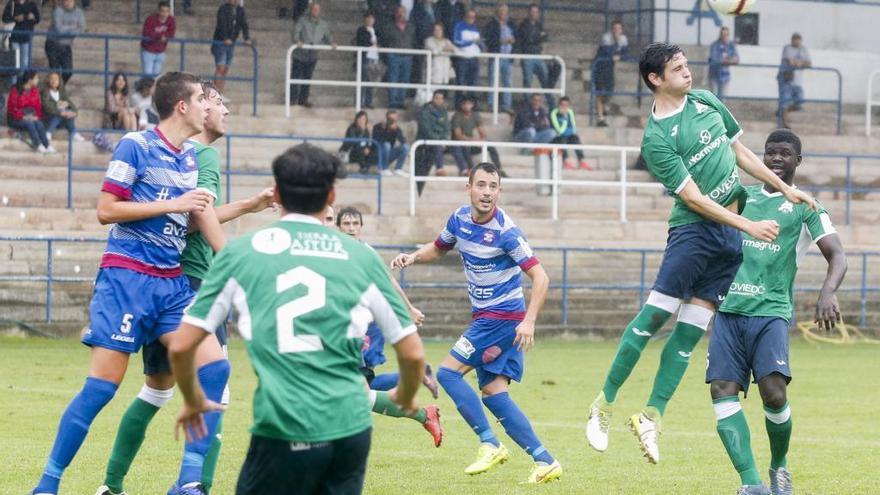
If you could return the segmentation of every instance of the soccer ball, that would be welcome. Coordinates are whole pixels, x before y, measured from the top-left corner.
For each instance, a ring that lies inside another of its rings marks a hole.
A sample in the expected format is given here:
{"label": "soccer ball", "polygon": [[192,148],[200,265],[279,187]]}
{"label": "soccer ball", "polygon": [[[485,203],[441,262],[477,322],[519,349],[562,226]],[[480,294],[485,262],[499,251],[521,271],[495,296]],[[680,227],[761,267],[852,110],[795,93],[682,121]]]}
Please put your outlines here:
{"label": "soccer ball", "polygon": [[721,14],[737,16],[744,14],[753,6],[756,0],[707,0],[708,5],[714,10]]}

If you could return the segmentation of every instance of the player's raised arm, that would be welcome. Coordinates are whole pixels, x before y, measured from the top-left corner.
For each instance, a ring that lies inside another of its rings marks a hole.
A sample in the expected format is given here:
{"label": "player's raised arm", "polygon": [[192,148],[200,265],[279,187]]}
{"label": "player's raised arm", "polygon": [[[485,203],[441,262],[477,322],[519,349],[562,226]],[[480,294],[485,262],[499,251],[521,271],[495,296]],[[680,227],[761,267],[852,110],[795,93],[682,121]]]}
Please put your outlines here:
{"label": "player's raised arm", "polygon": [[249,198],[224,204],[215,208],[216,214],[219,221],[222,224],[238,218],[246,214],[257,213],[275,205],[274,191],[274,187],[270,187]]}
{"label": "player's raised arm", "polygon": [[401,253],[393,259],[390,265],[392,269],[400,269],[418,263],[430,263],[442,257],[448,250],[441,249],[435,242],[426,244],[421,247],[413,253]]}
{"label": "player's raised arm", "polygon": [[730,145],[736,156],[737,165],[744,171],[753,177],[776,190],[782,192],[785,197],[793,203],[806,203],[811,209],[816,210],[816,204],[814,199],[810,195],[805,192],[792,187],[787,184],[769,169],[758,156],[738,140]]}
{"label": "player's raised arm", "polygon": [[777,222],[771,220],[753,221],[745,218],[716,203],[702,193],[693,181],[689,181],[679,193],[680,197],[690,209],[697,213],[702,217],[715,222],[728,225],[748,234],[757,239],[771,243],[777,236],[779,232],[779,227]]}

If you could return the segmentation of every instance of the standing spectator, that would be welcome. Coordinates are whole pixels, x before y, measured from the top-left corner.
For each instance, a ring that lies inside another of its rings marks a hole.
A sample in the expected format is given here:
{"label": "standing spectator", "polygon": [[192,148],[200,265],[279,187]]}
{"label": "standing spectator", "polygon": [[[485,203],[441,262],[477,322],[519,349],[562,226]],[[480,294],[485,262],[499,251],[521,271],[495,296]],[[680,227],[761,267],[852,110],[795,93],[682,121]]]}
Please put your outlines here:
{"label": "standing spectator", "polygon": [[806,47],[802,45],[802,38],[800,34],[794,33],[791,38],[791,43],[783,48],[781,63],[777,77],[779,88],[779,108],[777,112],[779,126],[789,128],[788,112],[800,110],[804,99],[802,84],[803,69],[811,67],[811,60]]}
{"label": "standing spectator", "polygon": [[400,5],[400,0],[367,0],[368,9],[367,10],[374,13],[376,17],[377,26],[382,27],[393,22],[396,10]]}
{"label": "standing spectator", "polygon": [[158,124],[159,120],[158,114],[153,108],[152,98],[155,80],[149,77],[144,77],[136,82],[134,87],[135,91],[130,95],[130,105],[134,110],[137,116],[138,130],[142,131],[154,128]]}
{"label": "standing spectator", "polygon": [[551,127],[548,113],[543,104],[545,99],[539,94],[533,94],[527,102],[523,102],[519,107],[514,119],[513,138],[514,142],[535,143],[550,143],[556,136],[556,131]]}
{"label": "standing spectator", "polygon": [[435,16],[438,22],[443,23],[446,38],[453,39],[454,36],[453,31],[456,24],[464,18],[467,8],[465,0],[438,0],[435,6]]}
{"label": "standing spectator", "polygon": [[[540,8],[537,3],[529,4],[528,15],[520,24],[517,30],[515,51],[521,54],[536,55],[543,53],[543,43],[547,41],[549,35],[544,31],[541,19]],[[549,72],[544,61],[535,59],[523,59],[522,63],[523,83],[524,87],[530,87],[533,75],[537,77],[541,88],[550,88]],[[548,107],[554,107],[554,98],[547,93],[545,97]]]}
{"label": "standing spectator", "polygon": [[[475,26],[476,18],[476,13],[474,9],[469,9],[466,13],[464,19],[456,23],[452,40],[457,49],[457,55],[454,60],[456,75],[456,85],[463,86],[479,86],[480,60],[475,55],[481,54],[481,37],[479,29]],[[476,94],[471,91],[457,90],[455,98],[456,106],[460,106],[466,97],[476,102]]]}
{"label": "standing spectator", "polygon": [[452,76],[452,67],[451,60],[449,55],[455,53],[456,49],[450,40],[445,35],[442,23],[438,22],[434,24],[432,36],[425,40],[425,49],[432,52],[431,82],[435,84],[448,84]]}
{"label": "standing spectator", "polygon": [[[384,122],[378,123],[373,127],[372,134],[373,139],[378,142],[382,149],[382,160],[379,164],[379,169],[383,175],[390,175],[395,174],[403,176],[409,175],[402,168],[405,163],[409,150],[409,146],[398,123],[398,111],[389,109],[386,113],[386,118]],[[396,162],[393,172],[389,167],[392,162]]]}
{"label": "standing spectator", "polygon": [[166,54],[168,40],[174,38],[176,30],[176,20],[171,14],[170,0],[160,0],[158,4],[158,9],[145,20],[142,31],[141,56],[142,72],[151,76],[155,76],[161,73]]}
{"label": "standing spectator", "polygon": [[[410,23],[413,24],[415,31],[415,48],[420,49],[424,49],[426,40],[432,36],[433,25],[436,21],[436,17],[434,13],[434,0],[417,0],[410,15]],[[416,83],[421,83],[425,82],[426,72],[426,57],[423,55],[415,55],[413,61],[413,65],[411,78],[411,82]],[[416,89],[410,89],[409,93],[415,93]],[[428,98],[423,98],[420,102],[426,102]]]}
{"label": "standing spectator", "polygon": [[719,34],[719,38],[710,45],[708,62],[709,68],[708,74],[710,82],[710,88],[720,100],[723,100],[726,93],[726,89],[731,77],[729,66],[739,64],[739,56],[734,42],[730,40],[730,33],[728,27],[722,27]]}
{"label": "standing spectator", "polygon": [[[292,33],[292,40],[297,46],[292,55],[291,78],[311,80],[318,60],[318,52],[314,50],[302,49],[303,45],[310,45],[329,44],[336,47],[332,40],[328,23],[321,18],[321,5],[314,1],[310,6],[308,15],[300,18],[294,25]],[[291,101],[310,109],[312,104],[308,101],[310,92],[310,84],[294,84],[291,88]]]}
{"label": "standing spectator", "polygon": [[43,120],[46,127],[46,139],[51,142],[52,134],[57,127],[62,126],[66,129],[73,140],[81,142],[85,140],[75,129],[75,118],[77,114],[77,108],[67,94],[59,72],[50,72],[47,77],[45,85],[41,89],[40,96],[43,113]]}
{"label": "standing spectator", "polygon": [[623,28],[623,23],[619,20],[614,20],[611,26],[611,31],[602,35],[595,59],[592,66],[592,80],[598,94],[596,99],[597,127],[606,127],[606,105],[610,102],[611,94],[614,90],[615,80],[614,71],[616,62],[628,58],[628,41]]}
{"label": "standing spectator", "polygon": [[219,93],[223,94],[225,88],[226,76],[234,56],[234,49],[237,38],[241,33],[245,45],[249,45],[254,41],[250,38],[245,9],[239,4],[240,0],[226,0],[218,9],[211,51],[215,61],[215,70],[213,82]]}
{"label": "standing spectator", "polygon": [[[552,143],[563,144],[580,145],[581,142],[577,133],[575,118],[575,113],[570,107],[570,98],[564,95],[559,101],[559,106],[551,111],[550,116],[550,122],[557,136],[551,141]],[[575,152],[581,169],[588,170],[591,169],[584,157],[582,150],[576,148]],[[569,160],[569,155],[568,150],[563,149],[562,153],[565,169],[574,169],[574,163]]]}
{"label": "standing spectator", "polygon": [[[460,110],[454,114],[451,121],[452,139],[459,141],[486,141],[486,136],[479,114],[473,111],[475,102],[470,98],[465,98],[460,105]],[[468,176],[474,165],[472,155],[482,153],[482,146],[452,146],[452,153],[455,159],[461,176]],[[499,156],[496,148],[489,146],[488,151],[492,162],[499,170],[499,176],[501,173],[501,165]]]}
{"label": "standing spectator", "polygon": [[[411,49],[415,47],[415,28],[407,21],[406,10],[404,6],[398,6],[395,13],[393,22],[386,24],[381,32],[380,41],[384,47],[399,49]],[[387,53],[387,60],[388,67],[386,75],[387,81],[391,83],[410,83],[413,58],[412,54]],[[388,92],[389,108],[398,109],[403,109],[407,90],[400,88],[390,88]]]}
{"label": "standing spectator", "polygon": [[[379,65],[378,39],[375,28],[375,17],[373,13],[368,12],[364,14],[364,24],[357,29],[355,42],[356,46],[365,47],[369,48],[361,54],[361,80],[364,82],[372,82],[371,74],[375,73]],[[370,86],[361,88],[361,99],[362,107],[369,109],[373,108],[372,104],[373,90]]]}
{"label": "standing spectator", "polygon": [[[515,27],[509,19],[509,6],[505,3],[499,3],[496,8],[496,17],[488,22],[482,31],[487,53],[512,54],[515,41]],[[499,68],[499,83],[501,87],[508,88],[512,87],[512,58],[500,58],[498,62]],[[504,91],[500,96],[500,107],[502,111],[512,112],[512,94]],[[493,85],[495,62],[489,59],[489,85]]]}
{"label": "standing spectator", "polygon": [[339,150],[340,153],[348,152],[348,163],[355,163],[359,165],[359,172],[363,174],[368,172],[371,165],[376,164],[375,155],[372,142],[370,140],[370,132],[367,112],[362,110],[356,113],[354,120],[347,129],[345,134],[345,138],[351,140],[343,142]]}
{"label": "standing spectator", "polygon": [[7,24],[14,23],[13,32],[9,38],[13,49],[18,50],[20,63],[18,67],[22,70],[29,69],[31,62],[32,42],[34,26],[40,22],[40,15],[39,8],[33,0],[10,0],[4,8],[2,16],[2,21]]}
{"label": "standing spectator", "polygon": [[30,137],[32,147],[42,153],[55,153],[55,149],[51,145],[47,138],[45,128],[42,122],[43,112],[38,86],[39,80],[37,73],[30,69],[25,71],[10,91],[7,101],[7,120],[9,127],[27,132]]}
{"label": "standing spectator", "polygon": [[184,12],[187,15],[194,15],[194,11],[192,7],[192,0],[182,0],[182,4]]}
{"label": "standing spectator", "polygon": [[56,7],[53,12],[52,24],[49,30],[45,44],[45,49],[50,69],[61,69],[63,82],[66,84],[72,76],[73,62],[72,46],[75,36],[84,32],[86,28],[86,23],[83,11],[75,5],[75,0],[63,0],[61,5]]}
{"label": "standing spectator", "polygon": [[[445,93],[441,90],[434,90],[431,101],[422,107],[418,115],[417,140],[445,140],[449,135],[449,119],[445,104]],[[425,145],[417,148],[415,159],[415,173],[416,177],[428,175],[432,164],[436,167],[437,175],[445,175],[443,168],[443,155],[444,145]],[[424,182],[417,182],[417,189],[420,196],[425,184]]]}
{"label": "standing spectator", "polygon": [[138,130],[136,110],[130,106],[129,97],[129,88],[127,77],[122,73],[116,73],[113,77],[110,86],[106,91],[105,104],[105,119],[104,126],[113,129],[122,129],[130,131]]}

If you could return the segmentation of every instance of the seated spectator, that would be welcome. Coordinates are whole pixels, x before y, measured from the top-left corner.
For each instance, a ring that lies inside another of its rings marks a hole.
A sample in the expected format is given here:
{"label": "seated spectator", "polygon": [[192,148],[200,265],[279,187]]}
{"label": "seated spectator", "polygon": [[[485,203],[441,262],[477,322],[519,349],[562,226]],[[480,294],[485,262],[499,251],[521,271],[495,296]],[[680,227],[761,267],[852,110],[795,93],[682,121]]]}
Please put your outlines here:
{"label": "seated spectator", "polygon": [[[550,120],[553,128],[556,133],[556,137],[551,141],[552,143],[577,145],[581,144],[576,128],[575,113],[570,107],[570,101],[569,97],[565,96],[559,99],[559,106],[551,111],[550,116]],[[590,170],[589,164],[585,161],[582,149],[576,149],[575,152],[581,169]],[[562,154],[564,162],[564,168],[570,170],[575,168],[573,162],[569,158],[568,150],[563,149]]]}
{"label": "seated spectator", "polygon": [[[464,19],[456,23],[454,29],[453,44],[458,48],[456,57],[454,59],[456,79],[456,85],[463,86],[478,86],[480,77],[480,59],[475,56],[482,52],[480,31],[475,24],[476,20],[476,11],[470,8],[465,15]],[[476,94],[471,91],[458,90],[455,95],[456,105],[460,106],[466,97],[476,102]]]}
{"label": "seated spectator", "polygon": [[[379,164],[379,169],[383,175],[390,175],[395,174],[403,176],[409,175],[402,168],[405,163],[409,150],[409,146],[398,123],[398,112],[395,110],[388,110],[386,114],[386,118],[385,122],[378,123],[373,127],[372,136],[375,141],[382,147],[384,159]],[[393,172],[389,169],[390,162],[396,162]]]}
{"label": "seated spectator", "polygon": [[373,145],[370,139],[370,131],[368,123],[368,116],[367,112],[362,110],[356,114],[354,120],[347,129],[345,134],[345,138],[350,140],[344,142],[338,151],[341,153],[348,153],[348,163],[359,164],[359,173],[367,173],[371,165],[376,164],[375,154],[373,151]]}
{"label": "seated spectator", "polygon": [[113,77],[110,87],[107,90],[105,100],[105,115],[104,128],[121,129],[132,131],[137,130],[137,117],[135,109],[130,106],[129,99],[129,88],[127,78],[123,73],[116,73]]}
{"label": "seated spectator", "polygon": [[599,94],[596,99],[597,127],[607,127],[605,107],[610,102],[611,94],[601,94],[614,92],[614,70],[616,62],[628,58],[628,41],[623,30],[623,24],[619,19],[612,22],[611,31],[603,34],[592,68],[592,80],[596,90]]}
{"label": "seated spectator", "polygon": [[155,82],[153,78],[147,77],[138,80],[135,84],[135,91],[131,94],[130,101],[130,106],[136,111],[138,126],[138,130],[145,130],[154,128],[159,123],[159,118],[157,112],[153,109],[152,96]]}
{"label": "seated spectator", "polygon": [[556,131],[551,127],[547,111],[543,104],[545,98],[539,94],[533,94],[528,101],[521,103],[515,115],[513,133],[513,140],[516,142],[533,143],[548,143],[556,137]]}
{"label": "seated spectator", "polygon": [[27,132],[31,141],[31,146],[41,153],[52,153],[56,152],[47,139],[45,127],[42,122],[43,112],[38,86],[39,78],[36,72],[32,70],[27,70],[21,76],[10,91],[7,101],[7,120],[9,127]]}
{"label": "seated spectator", "polygon": [[[449,119],[445,104],[445,92],[441,90],[434,90],[431,101],[423,105],[418,114],[417,140],[445,140],[449,135]],[[438,175],[446,175],[443,171],[443,157],[444,145],[425,145],[418,147],[415,156],[415,173],[416,177],[428,175],[432,165],[432,160]],[[417,190],[420,196],[426,182],[417,182]]]}
{"label": "seated spectator", "polygon": [[74,140],[81,142],[85,140],[75,129],[75,118],[77,114],[77,108],[67,95],[60,73],[56,72],[50,72],[47,77],[45,85],[41,88],[41,101],[43,109],[43,118],[46,128],[47,140],[51,142],[52,134],[57,127],[64,126]]}
{"label": "seated spectator", "polygon": [[[473,111],[474,107],[474,101],[467,97],[460,103],[460,110],[454,114],[451,121],[452,139],[459,141],[486,141],[486,135],[479,114]],[[472,155],[482,153],[482,146],[452,146],[452,153],[455,159],[461,176],[468,176],[474,165]],[[500,159],[496,148],[489,146],[488,151],[492,163],[501,171]],[[441,174],[438,170],[438,175],[446,175]]]}
{"label": "seated spectator", "polygon": [[710,88],[719,99],[723,100],[731,75],[729,66],[739,64],[739,58],[734,41],[730,41],[730,33],[728,27],[722,27],[718,39],[710,45],[708,62],[709,68],[708,75],[710,82]]}

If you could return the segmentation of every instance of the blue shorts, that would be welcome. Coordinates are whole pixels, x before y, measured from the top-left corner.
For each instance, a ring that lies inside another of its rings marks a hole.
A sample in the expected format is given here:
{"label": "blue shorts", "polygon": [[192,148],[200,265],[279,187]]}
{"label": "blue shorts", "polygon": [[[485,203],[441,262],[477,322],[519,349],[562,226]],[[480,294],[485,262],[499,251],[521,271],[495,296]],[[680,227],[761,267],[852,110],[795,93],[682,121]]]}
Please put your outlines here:
{"label": "blue shorts", "polygon": [[709,347],[707,359],[706,383],[721,380],[738,383],[747,395],[751,374],[756,382],[774,372],[781,373],[790,383],[791,375],[789,364],[788,340],[789,322],[783,318],[773,317],[747,316],[722,312],[717,312],[709,339]]}
{"label": "blue shorts", "polygon": [[234,43],[229,45],[226,44],[222,41],[214,41],[211,46],[211,52],[214,57],[215,65],[221,65],[230,66],[233,59],[235,46]]}
{"label": "blue shorts", "polygon": [[497,376],[504,376],[519,382],[523,376],[524,366],[523,352],[514,345],[517,327],[521,321],[483,318],[477,318],[459,339],[451,350],[449,354],[462,363],[474,367],[477,374],[479,388],[482,388],[493,381]]}
{"label": "blue shorts", "polygon": [[384,353],[384,338],[382,332],[375,323],[371,323],[368,328],[364,341],[364,347],[362,351],[363,366],[372,369],[386,362],[386,357]]}
{"label": "blue shorts", "polygon": [[715,303],[716,307],[723,301],[742,261],[742,239],[739,231],[731,227],[712,222],[703,221],[670,229],[664,255],[653,289],[662,294],[684,300],[694,297]]}
{"label": "blue shorts", "polygon": [[169,278],[157,277],[122,268],[101,268],[96,279],[94,293],[90,306],[90,323],[82,340],[83,344],[115,350],[131,354],[137,352],[143,345],[155,341],[162,335],[174,331],[178,328],[185,308],[190,302],[194,294],[184,276]]}

